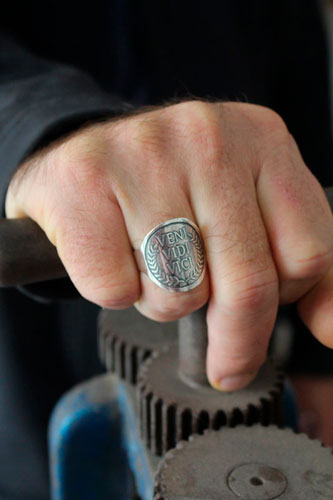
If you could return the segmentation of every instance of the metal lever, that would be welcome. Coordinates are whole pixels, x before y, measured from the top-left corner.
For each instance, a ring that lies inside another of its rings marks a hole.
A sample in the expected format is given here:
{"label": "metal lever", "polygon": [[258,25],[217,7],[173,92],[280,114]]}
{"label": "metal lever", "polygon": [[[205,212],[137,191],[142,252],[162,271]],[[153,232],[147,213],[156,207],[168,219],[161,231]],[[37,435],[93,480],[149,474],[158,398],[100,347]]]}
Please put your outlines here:
{"label": "metal lever", "polygon": [[178,371],[180,376],[184,382],[192,386],[203,386],[208,385],[208,381],[206,373],[206,355],[208,342],[206,318],[207,306],[205,306],[178,320]]}
{"label": "metal lever", "polygon": [[[58,256],[56,249],[49,241],[40,227],[30,219],[0,219],[0,287],[4,287],[34,283],[63,277],[67,275],[66,271]],[[333,211],[333,186],[325,190],[326,194]]]}
{"label": "metal lever", "polygon": [[55,247],[50,242],[41,228],[29,218],[22,219],[0,219],[0,287],[6,287],[33,283],[60,278],[67,275],[65,268],[60,260]]}

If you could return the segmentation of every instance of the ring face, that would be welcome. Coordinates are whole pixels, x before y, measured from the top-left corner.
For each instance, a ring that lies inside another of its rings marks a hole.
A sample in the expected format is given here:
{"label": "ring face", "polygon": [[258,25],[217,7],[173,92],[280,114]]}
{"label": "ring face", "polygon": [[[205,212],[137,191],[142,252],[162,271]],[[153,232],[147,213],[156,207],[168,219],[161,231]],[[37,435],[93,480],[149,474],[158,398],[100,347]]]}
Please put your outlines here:
{"label": "ring face", "polygon": [[186,292],[196,287],[202,282],[205,272],[205,258],[204,249],[199,232],[199,228],[192,222],[185,218],[175,218],[167,221],[155,227],[147,234],[142,244],[141,249],[146,265],[149,278],[156,284],[167,291],[174,292]]}

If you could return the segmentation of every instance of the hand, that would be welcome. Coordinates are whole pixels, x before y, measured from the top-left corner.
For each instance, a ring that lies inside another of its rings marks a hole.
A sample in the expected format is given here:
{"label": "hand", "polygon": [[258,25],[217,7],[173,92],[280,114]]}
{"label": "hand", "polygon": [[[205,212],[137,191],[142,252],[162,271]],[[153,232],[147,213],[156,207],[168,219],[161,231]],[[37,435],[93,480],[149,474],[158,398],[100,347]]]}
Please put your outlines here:
{"label": "hand", "polygon": [[[332,321],[333,317],[333,280],[332,261],[333,227],[331,212],[321,187],[305,165],[294,141],[280,117],[269,109],[249,104],[186,102],[85,128],[39,152],[24,162],[9,186],[6,204],[7,217],[31,217],[42,227],[57,250],[75,286],[85,298],[104,307],[119,309],[135,304],[142,313],[158,321],[174,320],[202,306],[209,299],[207,318],[209,341],[207,360],[208,378],[214,386],[223,390],[234,390],[245,386],[252,380],[264,360],[279,303],[298,301],[300,315],[316,337],[326,345],[333,347]],[[202,232],[209,270],[200,286],[186,293],[171,294],[159,288],[143,273],[139,273],[132,249],[138,249],[147,232],[158,224],[174,217],[185,217],[197,223]]]}

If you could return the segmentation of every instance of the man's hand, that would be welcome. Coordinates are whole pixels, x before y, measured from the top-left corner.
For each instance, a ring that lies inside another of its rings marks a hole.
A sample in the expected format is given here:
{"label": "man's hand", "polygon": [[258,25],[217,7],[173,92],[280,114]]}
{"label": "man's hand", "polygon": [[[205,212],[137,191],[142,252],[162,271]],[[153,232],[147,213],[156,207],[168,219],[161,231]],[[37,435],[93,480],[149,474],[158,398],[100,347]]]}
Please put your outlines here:
{"label": "man's hand", "polygon": [[[42,227],[57,250],[74,284],[85,298],[104,307],[119,309],[135,304],[144,315],[159,321],[174,320],[200,307],[209,299],[208,320],[209,343],[207,365],[209,381],[219,389],[234,390],[247,385],[263,363],[279,303],[298,302],[301,316],[316,337],[326,345],[333,347],[333,273],[332,266],[333,224],[331,212],[321,187],[305,165],[294,141],[280,117],[268,109],[250,104],[186,102],[106,123],[89,126],[37,153],[23,164],[11,182],[6,202],[7,217],[31,217]],[[168,293],[151,282],[146,274],[139,272],[132,249],[138,249],[146,233],[159,223],[177,217],[184,217],[194,221],[200,227],[205,246],[209,272],[200,286],[186,293]]]}

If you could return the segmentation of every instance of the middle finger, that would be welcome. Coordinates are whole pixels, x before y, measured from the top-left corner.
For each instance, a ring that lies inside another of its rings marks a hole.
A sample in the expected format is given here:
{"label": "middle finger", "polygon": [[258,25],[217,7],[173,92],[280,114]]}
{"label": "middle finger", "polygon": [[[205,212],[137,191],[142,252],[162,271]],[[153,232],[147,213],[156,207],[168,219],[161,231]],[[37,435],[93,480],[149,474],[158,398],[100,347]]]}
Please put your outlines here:
{"label": "middle finger", "polygon": [[[272,331],[278,306],[278,278],[261,214],[258,206],[254,182],[250,169],[225,164],[206,173],[206,182],[199,182],[198,176],[192,179],[193,208],[202,231],[206,252],[210,279],[211,293],[207,319],[209,342],[207,357],[207,371],[210,382],[217,388],[224,390],[235,390],[248,384],[255,375],[265,359],[270,335]],[[227,171],[233,168],[233,176]]]}

